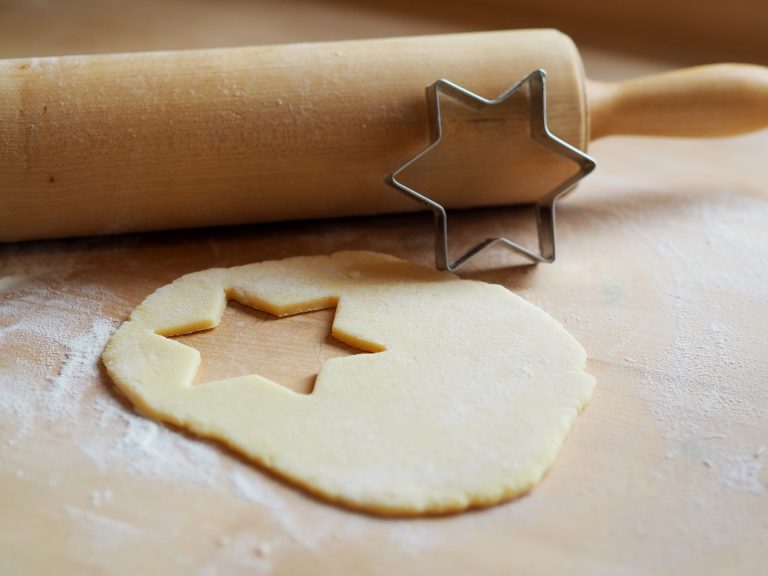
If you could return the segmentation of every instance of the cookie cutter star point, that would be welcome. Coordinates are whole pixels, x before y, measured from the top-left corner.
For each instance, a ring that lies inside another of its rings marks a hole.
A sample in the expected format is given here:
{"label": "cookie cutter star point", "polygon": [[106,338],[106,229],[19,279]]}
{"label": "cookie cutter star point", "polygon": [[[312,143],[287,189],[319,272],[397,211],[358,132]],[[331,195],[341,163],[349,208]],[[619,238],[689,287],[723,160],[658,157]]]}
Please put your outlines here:
{"label": "cookie cutter star point", "polygon": [[[484,98],[446,79],[439,79],[427,88],[426,93],[430,132],[430,144],[396,169],[388,176],[387,183],[413,199],[423,203],[431,209],[435,218],[435,265],[438,270],[454,271],[478,254],[497,244],[505,246],[535,263],[553,263],[556,256],[556,202],[582,179],[594,170],[596,163],[589,155],[552,134],[548,127],[546,101],[546,72],[542,69],[537,69],[492,100]],[[527,85],[529,89],[529,103],[530,137],[536,142],[556,154],[572,161],[579,167],[578,171],[558,184],[534,204],[538,237],[539,251],[535,252],[503,236],[487,238],[472,247],[453,262],[449,257],[448,217],[445,207],[434,199],[415,190],[398,180],[398,176],[405,170],[416,163],[442,141],[443,133],[440,102],[440,95],[445,94],[474,109],[500,105]]]}

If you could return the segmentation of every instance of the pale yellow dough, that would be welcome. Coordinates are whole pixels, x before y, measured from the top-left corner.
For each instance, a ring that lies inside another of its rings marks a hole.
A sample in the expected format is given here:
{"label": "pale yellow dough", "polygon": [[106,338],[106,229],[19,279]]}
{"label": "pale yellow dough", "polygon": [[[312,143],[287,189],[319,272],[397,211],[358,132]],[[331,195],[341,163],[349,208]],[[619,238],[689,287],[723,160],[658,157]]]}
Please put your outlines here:
{"label": "pale yellow dough", "polygon": [[[145,414],[222,442],[275,473],[324,498],[375,513],[413,515],[454,511],[497,503],[529,491],[548,470],[577,415],[591,397],[595,379],[584,372],[585,352],[573,337],[547,314],[500,286],[462,279],[384,255],[367,252],[343,252],[328,256],[302,257],[192,273],[156,291],[138,306],[109,342],[102,359],[118,388]],[[332,335],[340,340],[376,353],[331,359],[322,366],[312,395],[301,395],[256,374],[195,385],[191,384],[201,360],[198,351],[166,337],[214,327],[219,323],[228,298],[280,316],[337,306]]]}

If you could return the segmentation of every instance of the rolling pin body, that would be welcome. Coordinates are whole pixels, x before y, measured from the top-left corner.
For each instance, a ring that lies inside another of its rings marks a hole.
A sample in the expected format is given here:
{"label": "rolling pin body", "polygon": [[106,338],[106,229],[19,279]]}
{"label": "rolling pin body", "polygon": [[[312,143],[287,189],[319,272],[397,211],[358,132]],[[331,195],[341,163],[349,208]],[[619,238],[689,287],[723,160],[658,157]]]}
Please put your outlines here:
{"label": "rolling pin body", "polygon": [[[549,122],[554,133],[579,148],[587,147],[587,127],[583,71],[578,52],[569,38],[554,30],[532,30],[329,43],[157,53],[25,59],[0,62],[0,241],[5,241],[416,210],[421,207],[384,183],[385,175],[429,143],[424,88],[439,78],[447,78],[491,99],[536,68],[547,69]],[[523,191],[498,197],[447,200],[448,207],[528,201]],[[512,169],[533,165],[523,154],[511,159]],[[438,161],[431,175],[439,180],[442,172]]]}
{"label": "rolling pin body", "polygon": [[[750,65],[713,65],[671,72],[614,84],[586,82],[578,52],[570,39],[555,30],[527,30],[248,48],[0,61],[0,241],[408,211],[423,207],[385,184],[387,175],[430,143],[424,88],[444,77],[486,98],[494,98],[538,67],[547,70],[547,118],[552,133],[583,150],[589,139],[618,134],[701,137],[737,134],[768,126],[768,68]],[[478,109],[442,99],[442,143],[420,159],[416,170],[405,174],[407,184],[451,208],[534,202],[575,171],[574,165],[531,141],[528,97],[525,86],[500,105]]]}

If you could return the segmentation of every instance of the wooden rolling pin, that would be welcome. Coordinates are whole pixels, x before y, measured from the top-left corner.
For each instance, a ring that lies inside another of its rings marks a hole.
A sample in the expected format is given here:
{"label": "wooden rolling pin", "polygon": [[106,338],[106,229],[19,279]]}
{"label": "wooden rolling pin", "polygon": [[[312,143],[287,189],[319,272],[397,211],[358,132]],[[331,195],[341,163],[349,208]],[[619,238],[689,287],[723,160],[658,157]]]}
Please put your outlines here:
{"label": "wooden rolling pin", "polygon": [[[529,30],[213,50],[0,60],[0,241],[4,241],[404,211],[422,208],[385,184],[385,176],[429,142],[424,87],[443,77],[491,99],[536,68],[548,72],[548,115],[551,131],[583,150],[590,139],[615,134],[718,136],[758,129],[768,125],[768,70],[759,66],[723,65],[693,69],[612,85],[586,82],[577,49],[569,38],[555,30]],[[443,199],[449,207],[523,202],[530,200],[524,186]],[[505,169],[524,172],[523,183],[547,171],[547,160],[522,153],[509,160]],[[428,165],[425,178],[439,184],[450,176],[451,155]],[[464,150],[482,159],[488,151]]]}

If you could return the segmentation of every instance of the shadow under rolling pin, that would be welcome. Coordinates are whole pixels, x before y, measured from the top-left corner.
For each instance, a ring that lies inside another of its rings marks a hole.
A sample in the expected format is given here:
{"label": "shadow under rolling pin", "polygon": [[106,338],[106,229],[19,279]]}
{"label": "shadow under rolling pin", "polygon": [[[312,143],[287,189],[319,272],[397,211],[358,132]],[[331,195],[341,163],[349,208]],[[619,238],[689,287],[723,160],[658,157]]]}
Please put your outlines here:
{"label": "shadow under rolling pin", "polygon": [[[387,175],[429,143],[424,89],[443,77],[491,99],[537,68],[547,70],[547,119],[552,133],[575,147],[585,151],[589,140],[612,134],[636,134],[697,137],[735,134],[768,127],[768,68],[748,65],[717,65],[690,69],[614,84],[586,82],[578,50],[567,36],[553,30],[524,30],[325,43],[191,51],[0,60],[0,241],[6,241],[410,211],[424,209],[384,183]],[[440,200],[448,208],[530,203],[541,190],[543,176],[558,169],[530,147],[491,165],[495,181],[502,170],[513,186],[456,190],[455,157],[434,162],[419,176],[445,195]],[[460,157],[488,162],[488,151],[465,144]],[[508,130],[528,134],[528,116],[511,114]]]}

